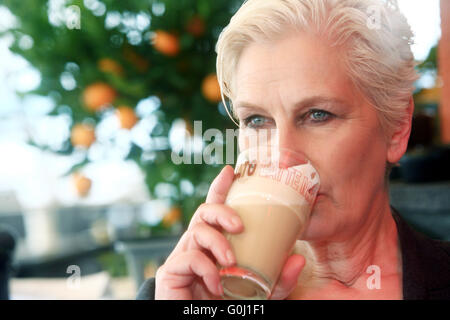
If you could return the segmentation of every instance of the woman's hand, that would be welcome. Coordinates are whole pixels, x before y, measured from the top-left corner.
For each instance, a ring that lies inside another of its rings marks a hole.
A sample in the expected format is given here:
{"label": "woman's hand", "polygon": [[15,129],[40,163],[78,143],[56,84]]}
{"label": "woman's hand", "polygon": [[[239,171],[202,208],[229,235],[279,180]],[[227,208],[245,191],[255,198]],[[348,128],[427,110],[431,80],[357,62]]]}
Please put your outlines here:
{"label": "woman's hand", "polygon": [[[243,231],[244,227],[237,213],[231,208],[224,204],[229,189],[233,181],[234,173],[233,168],[227,165],[214,180],[209,190],[205,203],[199,206],[192,218],[188,228],[181,238],[177,245],[164,264],[156,272],[156,282],[155,299],[220,299],[223,291],[220,281],[219,273],[216,263],[226,267],[234,265],[236,261],[229,243],[222,233],[223,230],[232,233],[238,233]],[[285,299],[296,286],[298,276],[305,263],[304,257],[298,255],[292,255],[287,261],[272,295],[274,299]]]}
{"label": "woman's hand", "polygon": [[234,172],[232,166],[226,166],[211,184],[205,203],[199,206],[192,218],[187,230],[183,235],[175,248],[166,261],[158,270],[156,274],[156,284],[155,299],[218,299],[223,293],[220,283],[219,273],[216,265],[216,261],[225,266],[232,266],[235,262],[230,245],[220,230],[222,229],[232,233],[243,231],[243,226],[237,213],[231,208],[224,205],[227,193],[233,181]]}

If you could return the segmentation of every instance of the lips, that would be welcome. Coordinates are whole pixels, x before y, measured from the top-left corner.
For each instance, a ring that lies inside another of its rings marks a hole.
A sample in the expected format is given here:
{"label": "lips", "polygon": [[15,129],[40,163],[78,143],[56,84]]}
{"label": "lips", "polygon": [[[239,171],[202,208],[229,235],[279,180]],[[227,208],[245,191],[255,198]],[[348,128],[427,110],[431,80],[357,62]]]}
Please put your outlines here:
{"label": "lips", "polygon": [[324,193],[318,193],[316,197],[317,200],[321,199],[326,196],[325,195]]}

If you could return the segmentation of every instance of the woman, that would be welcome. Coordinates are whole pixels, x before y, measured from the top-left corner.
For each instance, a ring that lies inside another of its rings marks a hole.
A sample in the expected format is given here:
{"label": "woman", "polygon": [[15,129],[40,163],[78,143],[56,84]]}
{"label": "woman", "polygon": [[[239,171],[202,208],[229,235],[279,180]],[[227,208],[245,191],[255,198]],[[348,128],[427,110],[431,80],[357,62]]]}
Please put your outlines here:
{"label": "woman", "polygon": [[[388,174],[391,166],[399,161],[407,148],[414,105],[412,98],[413,85],[417,77],[414,67],[414,59],[410,49],[412,33],[405,19],[391,3],[374,0],[247,0],[221,34],[217,46],[217,71],[223,94],[231,100],[235,117],[239,122],[240,131],[239,142],[241,150],[245,149],[247,138],[259,130],[276,129],[278,134],[270,137],[272,143],[302,152],[309,158],[321,176],[321,186],[307,230],[298,243],[298,250],[288,258],[271,298],[276,299],[405,299],[450,298],[450,248],[448,244],[424,238],[411,229],[390,206],[388,192]],[[222,294],[216,262],[227,267],[233,265],[235,260],[229,244],[219,230],[240,233],[244,227],[235,211],[223,204],[233,178],[233,168],[226,166],[212,184],[205,203],[198,208],[187,230],[164,264],[157,270],[155,297],[159,299],[215,299]],[[148,295],[150,280],[141,290],[140,297]]]}

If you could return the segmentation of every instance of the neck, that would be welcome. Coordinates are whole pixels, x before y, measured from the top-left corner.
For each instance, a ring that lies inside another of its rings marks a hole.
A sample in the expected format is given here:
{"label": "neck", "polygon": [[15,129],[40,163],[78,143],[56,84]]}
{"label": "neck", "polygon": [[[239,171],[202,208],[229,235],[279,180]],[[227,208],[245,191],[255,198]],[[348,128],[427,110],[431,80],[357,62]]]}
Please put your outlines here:
{"label": "neck", "polygon": [[340,287],[352,287],[354,288],[366,286],[366,279],[370,274],[366,273],[369,266],[374,265],[380,267],[381,272],[383,277],[398,274],[400,269],[398,263],[391,263],[399,261],[399,255],[396,226],[391,213],[387,191],[382,193],[374,203],[378,203],[378,206],[372,206],[363,222],[352,234],[347,237],[340,237],[338,240],[334,239],[323,241],[313,241],[309,242],[314,261],[311,272],[311,281],[318,284],[322,284],[331,282]]}

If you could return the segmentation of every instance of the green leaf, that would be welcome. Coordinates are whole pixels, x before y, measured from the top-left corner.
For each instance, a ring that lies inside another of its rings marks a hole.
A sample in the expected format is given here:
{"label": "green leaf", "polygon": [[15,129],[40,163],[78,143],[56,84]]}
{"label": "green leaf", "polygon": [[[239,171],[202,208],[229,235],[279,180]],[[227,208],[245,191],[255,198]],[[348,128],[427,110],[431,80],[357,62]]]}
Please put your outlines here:
{"label": "green leaf", "polygon": [[67,172],[62,175],[62,177],[65,177],[71,175],[73,173],[78,171],[88,164],[90,162],[87,157],[84,160],[77,164],[76,164],[70,168]]}

